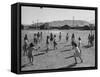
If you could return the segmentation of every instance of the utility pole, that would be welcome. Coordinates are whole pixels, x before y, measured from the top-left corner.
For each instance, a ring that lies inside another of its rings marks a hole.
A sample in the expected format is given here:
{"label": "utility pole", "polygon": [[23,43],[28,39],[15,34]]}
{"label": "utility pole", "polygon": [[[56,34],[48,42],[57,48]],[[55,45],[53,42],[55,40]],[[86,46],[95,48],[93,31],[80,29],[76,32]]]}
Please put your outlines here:
{"label": "utility pole", "polygon": [[38,18],[37,20],[37,24],[36,29],[38,29]]}
{"label": "utility pole", "polygon": [[74,24],[74,19],[75,19],[73,15],[73,28],[74,26],[75,22]]}

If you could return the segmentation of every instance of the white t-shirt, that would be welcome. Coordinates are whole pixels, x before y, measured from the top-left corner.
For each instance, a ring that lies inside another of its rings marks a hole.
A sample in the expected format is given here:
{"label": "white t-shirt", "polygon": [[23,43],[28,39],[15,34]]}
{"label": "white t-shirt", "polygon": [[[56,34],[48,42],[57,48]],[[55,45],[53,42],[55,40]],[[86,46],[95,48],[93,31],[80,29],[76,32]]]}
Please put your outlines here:
{"label": "white t-shirt", "polygon": [[74,48],[77,50],[74,51],[81,53],[80,49],[78,47]]}
{"label": "white t-shirt", "polygon": [[25,40],[25,43],[28,44],[29,44],[28,40]]}

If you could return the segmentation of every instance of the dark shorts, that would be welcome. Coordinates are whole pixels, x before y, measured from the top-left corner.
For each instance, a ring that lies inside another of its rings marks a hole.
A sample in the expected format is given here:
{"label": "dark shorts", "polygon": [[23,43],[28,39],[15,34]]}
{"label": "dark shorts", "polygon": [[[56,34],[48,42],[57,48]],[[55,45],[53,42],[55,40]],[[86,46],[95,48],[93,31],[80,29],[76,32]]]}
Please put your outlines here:
{"label": "dark shorts", "polygon": [[74,55],[74,57],[81,57],[81,53],[77,52],[75,52]]}

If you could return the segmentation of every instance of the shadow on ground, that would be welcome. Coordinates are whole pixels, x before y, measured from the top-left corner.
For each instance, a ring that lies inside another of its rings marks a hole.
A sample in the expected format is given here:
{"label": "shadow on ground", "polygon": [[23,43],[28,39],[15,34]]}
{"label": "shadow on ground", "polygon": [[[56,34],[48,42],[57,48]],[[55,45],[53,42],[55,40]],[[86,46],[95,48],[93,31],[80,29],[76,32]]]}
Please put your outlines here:
{"label": "shadow on ground", "polygon": [[82,47],[84,48],[88,48],[93,47],[89,45],[85,45],[85,46]]}

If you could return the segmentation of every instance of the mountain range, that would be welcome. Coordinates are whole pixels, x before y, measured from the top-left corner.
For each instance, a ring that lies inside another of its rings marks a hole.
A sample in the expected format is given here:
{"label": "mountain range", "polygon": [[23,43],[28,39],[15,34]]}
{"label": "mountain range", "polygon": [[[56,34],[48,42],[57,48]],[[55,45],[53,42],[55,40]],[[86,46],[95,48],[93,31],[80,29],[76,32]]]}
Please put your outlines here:
{"label": "mountain range", "polygon": [[[85,29],[87,25],[88,29],[87,27],[88,30],[89,26],[91,23],[86,21],[80,20],[73,20],[75,21],[71,20],[60,20],[58,21],[54,21],[43,23],[39,22],[41,23],[37,23],[30,25],[26,26],[28,27],[33,28],[37,29],[35,28],[45,29],[49,28],[50,29],[65,29],[63,28],[68,29],[75,29],[75,28],[79,29],[83,28],[85,25]],[[93,24],[91,25],[95,27],[95,25]],[[24,27],[26,27],[25,25]],[[80,27],[81,27],[82,28],[80,28]]]}
{"label": "mountain range", "polygon": [[49,22],[49,25],[52,26],[59,27],[65,25],[69,25],[71,27],[80,26],[89,25],[90,23],[86,21],[78,20],[73,20],[75,21],[71,20],[64,20],[62,21],[57,21]]}

